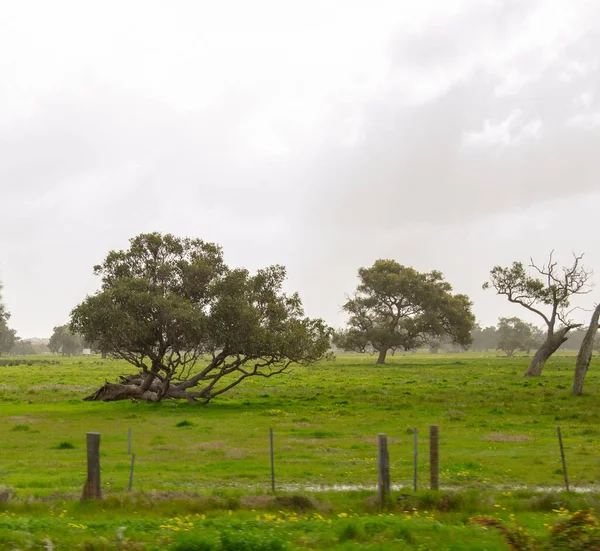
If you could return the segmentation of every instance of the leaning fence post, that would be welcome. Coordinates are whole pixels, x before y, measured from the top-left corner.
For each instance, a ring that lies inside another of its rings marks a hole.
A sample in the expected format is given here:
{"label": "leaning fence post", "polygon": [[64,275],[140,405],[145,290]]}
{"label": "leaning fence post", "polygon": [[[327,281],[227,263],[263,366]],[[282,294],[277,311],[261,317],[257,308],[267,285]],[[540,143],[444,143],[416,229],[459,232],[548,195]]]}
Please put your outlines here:
{"label": "leaning fence post", "polygon": [[128,491],[131,491],[132,489],[133,478],[135,461],[135,454],[132,454],[131,459],[130,473],[129,478]]}
{"label": "leaning fence post", "polygon": [[566,490],[569,491],[569,482],[568,478],[566,462],[560,426],[557,426],[557,433],[558,437],[561,456],[563,470],[565,486]]}
{"label": "leaning fence post", "polygon": [[100,433],[87,433],[87,479],[84,485],[81,500],[94,499],[101,499],[101,493],[100,461],[99,457]]}
{"label": "leaning fence post", "polygon": [[417,474],[418,452],[418,429],[414,427],[413,432],[413,443],[414,447],[413,462],[413,468],[414,472],[413,477],[413,489],[416,493],[417,489]]}
{"label": "leaning fence post", "polygon": [[387,434],[378,434],[378,501],[381,506],[385,505],[389,500],[390,488],[390,479],[389,458],[387,442]]}
{"label": "leaning fence post", "polygon": [[128,442],[127,451],[128,455],[131,455],[132,451],[132,430],[130,427],[128,430]]}
{"label": "leaning fence post", "polygon": [[439,427],[436,425],[430,425],[430,484],[431,490],[439,490]]}
{"label": "leaning fence post", "polygon": [[275,478],[274,455],[274,443],[273,428],[269,428],[270,448],[270,454],[271,476],[271,489],[274,494],[275,492]]}

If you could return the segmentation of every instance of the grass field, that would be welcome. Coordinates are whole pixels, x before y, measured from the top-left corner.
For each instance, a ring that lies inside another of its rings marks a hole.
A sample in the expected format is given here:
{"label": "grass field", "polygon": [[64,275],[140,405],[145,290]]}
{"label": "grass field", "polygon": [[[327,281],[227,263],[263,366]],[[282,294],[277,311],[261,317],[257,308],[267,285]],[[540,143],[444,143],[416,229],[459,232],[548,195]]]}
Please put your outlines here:
{"label": "grass field", "polygon": [[[207,543],[189,549],[247,549],[220,541],[224,534],[242,533],[257,540],[248,549],[271,549],[258,542],[264,536],[292,548],[348,548],[399,549],[386,543],[400,540],[409,549],[483,549],[506,549],[500,537],[464,522],[475,514],[513,514],[541,535],[561,505],[573,509],[596,503],[595,491],[600,472],[600,379],[592,362],[584,396],[573,398],[569,394],[575,357],[564,355],[552,359],[540,379],[523,379],[527,358],[506,358],[493,355],[418,355],[393,356],[385,367],[374,367],[374,357],[340,356],[334,361],[309,368],[295,368],[290,375],[266,380],[253,379],[204,407],[185,403],[87,403],[80,399],[105,381],[128,371],[124,363],[96,358],[78,358],[0,367],[0,487],[12,488],[15,496],[0,519],[0,543],[25,519],[39,547],[44,530],[66,542],[77,534],[81,541],[106,532],[106,548],[120,544],[115,532],[124,521],[141,544],[168,538],[160,545],[175,545],[186,531],[166,528],[171,518],[195,515],[195,525],[202,524]],[[441,485],[454,495],[455,504],[439,506],[440,497],[421,492],[409,499],[421,516],[406,519],[407,501],[384,513],[374,512],[368,503],[376,480],[376,434],[383,432],[390,438],[391,481],[400,488],[412,482],[412,427],[419,428],[419,487],[428,486],[427,430],[432,423],[440,426]],[[104,500],[102,505],[77,503],[85,477],[85,433],[100,432]],[[313,498],[315,510],[298,512],[291,522],[285,505],[266,497],[270,484],[268,428],[275,429],[275,458],[278,489],[282,495],[301,494]],[[589,492],[584,497],[559,493],[563,480],[555,426],[562,428],[572,487]],[[133,497],[125,499],[130,461],[127,450],[127,428],[132,428],[136,465]],[[363,524],[385,518],[386,528],[366,528]],[[453,547],[459,530],[464,546]]]}

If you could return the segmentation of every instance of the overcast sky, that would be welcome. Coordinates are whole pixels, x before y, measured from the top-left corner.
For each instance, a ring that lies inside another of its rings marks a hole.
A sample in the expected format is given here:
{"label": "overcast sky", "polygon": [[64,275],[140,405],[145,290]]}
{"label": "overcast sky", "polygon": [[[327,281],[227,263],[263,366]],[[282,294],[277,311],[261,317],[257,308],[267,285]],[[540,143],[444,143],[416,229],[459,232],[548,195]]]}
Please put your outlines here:
{"label": "overcast sky", "polygon": [[[172,1],[40,2],[0,0],[0,279],[13,326],[22,337],[49,336],[53,326],[66,322],[72,307],[99,287],[91,268],[112,248],[126,248],[129,237],[152,230],[220,242],[229,265],[253,269],[275,263],[288,266],[288,290],[299,290],[308,313],[340,326],[344,319],[339,307],[357,284],[356,269],[383,257],[423,270],[441,269],[457,291],[469,294],[482,324],[494,324],[499,315],[522,315],[519,308],[481,288],[492,265],[545,258],[552,249],[567,263],[572,252],[585,252],[586,265],[600,274],[598,218],[600,203],[600,4],[597,0],[434,0]],[[600,287],[586,298],[588,305],[600,299]]]}

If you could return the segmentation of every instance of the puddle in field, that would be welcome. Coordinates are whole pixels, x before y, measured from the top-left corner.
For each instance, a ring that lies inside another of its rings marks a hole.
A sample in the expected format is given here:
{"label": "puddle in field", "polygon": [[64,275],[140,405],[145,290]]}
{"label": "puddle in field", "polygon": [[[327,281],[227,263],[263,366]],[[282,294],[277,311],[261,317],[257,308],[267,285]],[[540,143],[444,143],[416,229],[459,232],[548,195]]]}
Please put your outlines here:
{"label": "puddle in field", "polygon": [[[328,485],[308,484],[282,484],[277,486],[277,489],[288,492],[299,492],[304,491],[309,492],[364,491],[377,491],[377,485],[363,485],[341,484]],[[486,485],[476,486],[476,488],[500,491],[509,491],[526,490],[540,493],[559,492],[564,490],[564,486],[531,486],[515,484],[507,484],[505,485]],[[570,491],[578,493],[600,493],[600,485],[587,485],[585,486],[571,486]],[[467,486],[447,486],[441,485],[439,490],[448,491],[454,491],[463,489],[474,488]],[[397,491],[408,487],[405,485],[391,485],[392,490]],[[421,489],[426,488],[424,485]]]}

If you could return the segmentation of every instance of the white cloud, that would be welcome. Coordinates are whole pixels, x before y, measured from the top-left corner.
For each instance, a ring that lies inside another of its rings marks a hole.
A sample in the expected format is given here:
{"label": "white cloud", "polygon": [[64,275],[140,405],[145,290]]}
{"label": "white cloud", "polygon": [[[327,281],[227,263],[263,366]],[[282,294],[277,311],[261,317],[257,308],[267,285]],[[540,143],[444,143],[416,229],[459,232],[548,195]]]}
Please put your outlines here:
{"label": "white cloud", "polygon": [[567,125],[577,128],[588,129],[592,129],[600,126],[600,111],[595,112],[580,113],[576,115],[569,117],[567,121]]}
{"label": "white cloud", "polygon": [[539,139],[542,131],[542,122],[538,117],[525,122],[522,110],[513,110],[504,120],[498,122],[484,121],[482,130],[478,131],[469,131],[464,133],[462,142],[464,146],[474,148],[479,147],[514,146],[519,145],[528,140],[533,139]]}

